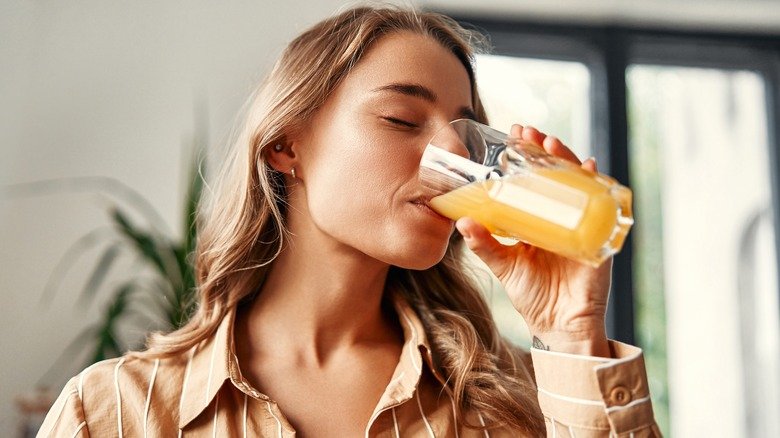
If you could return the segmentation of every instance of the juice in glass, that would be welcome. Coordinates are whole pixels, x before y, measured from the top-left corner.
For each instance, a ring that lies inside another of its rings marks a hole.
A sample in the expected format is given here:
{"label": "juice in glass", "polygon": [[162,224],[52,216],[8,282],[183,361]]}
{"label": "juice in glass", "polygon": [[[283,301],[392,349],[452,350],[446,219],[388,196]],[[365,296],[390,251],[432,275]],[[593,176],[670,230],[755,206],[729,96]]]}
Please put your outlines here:
{"label": "juice in glass", "polygon": [[[429,202],[429,206],[439,213],[454,220],[467,216],[474,219],[496,235],[513,238],[578,261],[597,266],[620,249],[633,222],[631,210],[631,191],[608,176],[588,171],[574,164],[547,154],[540,148],[505,136],[501,141],[502,146],[484,154],[487,165],[479,164],[441,149],[427,151],[423,158],[421,176],[423,184],[437,193]],[[473,142],[473,133],[460,136],[461,140]],[[485,126],[469,120],[470,125]],[[487,139],[487,149],[494,141]],[[436,147],[432,141],[428,148]],[[469,151],[476,146],[468,145]],[[496,136],[493,130],[489,135]]]}

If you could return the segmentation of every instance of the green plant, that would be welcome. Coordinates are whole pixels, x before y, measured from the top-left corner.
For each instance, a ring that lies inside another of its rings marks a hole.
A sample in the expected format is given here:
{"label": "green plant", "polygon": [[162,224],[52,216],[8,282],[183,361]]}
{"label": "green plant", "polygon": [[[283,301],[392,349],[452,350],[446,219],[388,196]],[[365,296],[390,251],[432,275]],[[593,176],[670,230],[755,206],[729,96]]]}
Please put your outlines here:
{"label": "green plant", "polygon": [[[85,330],[84,335],[92,334],[93,350],[90,361],[94,362],[123,354],[124,350],[117,336],[117,327],[120,322],[137,312],[143,319],[155,314],[163,320],[163,329],[174,329],[184,324],[193,310],[195,287],[194,268],[189,257],[195,249],[196,236],[195,215],[203,184],[197,165],[191,174],[190,183],[185,200],[184,223],[184,238],[178,241],[152,229],[147,230],[133,222],[127,213],[118,207],[111,207],[109,214],[115,231],[121,238],[121,245],[126,245],[155,275],[155,280],[150,284],[145,284],[140,277],[132,277],[121,283],[113,291],[112,296],[101,321]],[[117,245],[111,245],[103,252],[87,282],[82,296],[94,297],[101,286],[109,269],[116,259]],[[143,305],[132,307],[131,300]]]}
{"label": "green plant", "polygon": [[[45,304],[51,301],[64,277],[80,257],[97,246],[101,249],[76,303],[78,307],[87,307],[90,303],[100,300],[106,303],[99,320],[79,333],[40,381],[46,382],[62,360],[87,357],[88,364],[120,355],[129,349],[139,347],[149,330],[173,330],[184,324],[194,310],[196,289],[192,256],[196,242],[196,210],[203,188],[203,175],[201,169],[201,148],[196,147],[190,170],[184,206],[182,237],[177,239],[161,229],[165,227],[161,216],[143,196],[116,179],[104,177],[89,177],[49,180],[4,187],[5,197],[13,197],[46,194],[54,192],[95,191],[109,197],[110,203],[108,210],[109,226],[95,229],[80,238],[70,246],[50,276],[40,301]],[[128,256],[133,257],[138,268],[123,274],[121,279],[109,282],[109,273],[118,262]],[[119,336],[120,331],[138,333],[137,339],[122,341],[128,337]]]}

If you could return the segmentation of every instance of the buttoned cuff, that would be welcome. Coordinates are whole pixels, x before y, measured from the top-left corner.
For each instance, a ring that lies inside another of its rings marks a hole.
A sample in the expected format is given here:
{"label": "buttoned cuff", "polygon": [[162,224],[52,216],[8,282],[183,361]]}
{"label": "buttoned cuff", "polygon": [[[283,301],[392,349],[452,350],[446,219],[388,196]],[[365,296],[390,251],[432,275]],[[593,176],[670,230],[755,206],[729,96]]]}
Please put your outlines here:
{"label": "buttoned cuff", "polygon": [[540,405],[543,413],[551,423],[593,430],[609,430],[617,435],[655,426],[647,382],[647,377],[641,348],[614,341],[608,341],[616,358],[603,358],[554,352],[531,348],[531,354],[535,371]]}

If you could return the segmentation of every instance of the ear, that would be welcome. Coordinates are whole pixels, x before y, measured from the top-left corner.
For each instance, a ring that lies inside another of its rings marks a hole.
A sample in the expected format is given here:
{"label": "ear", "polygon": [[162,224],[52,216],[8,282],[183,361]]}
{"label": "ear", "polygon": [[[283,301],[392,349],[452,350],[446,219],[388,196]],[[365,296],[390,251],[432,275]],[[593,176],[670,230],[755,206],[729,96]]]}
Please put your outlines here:
{"label": "ear", "polygon": [[289,174],[292,168],[298,164],[297,144],[294,142],[288,142],[286,138],[281,138],[278,142],[274,142],[266,147],[264,153],[266,159],[269,165],[274,169],[285,174]]}

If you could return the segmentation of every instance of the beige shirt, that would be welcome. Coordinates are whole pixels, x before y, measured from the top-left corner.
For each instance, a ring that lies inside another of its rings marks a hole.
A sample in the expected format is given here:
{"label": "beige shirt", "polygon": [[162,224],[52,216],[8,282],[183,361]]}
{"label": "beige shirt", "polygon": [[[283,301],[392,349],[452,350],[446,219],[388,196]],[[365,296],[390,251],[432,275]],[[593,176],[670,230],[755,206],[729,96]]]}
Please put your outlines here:
{"label": "beige shirt", "polygon": [[[115,358],[96,363],[68,381],[42,425],[37,437],[121,437],[125,436],[182,437],[292,437],[296,432],[275,402],[255,389],[243,378],[233,351],[234,309],[227,314],[215,334],[181,355],[164,359]],[[596,358],[531,349],[533,368],[525,376],[531,381],[535,375],[539,401],[550,437],[652,437],[661,435],[654,421],[641,349],[611,341],[617,359]],[[404,331],[405,344],[393,376],[365,428],[365,437],[518,437],[518,432],[504,429],[478,430],[466,428],[454,420],[454,404],[442,386],[443,379],[434,367],[424,327],[415,312],[404,299],[395,296],[394,304]],[[470,411],[464,415],[477,424],[485,421],[480,412]]]}

